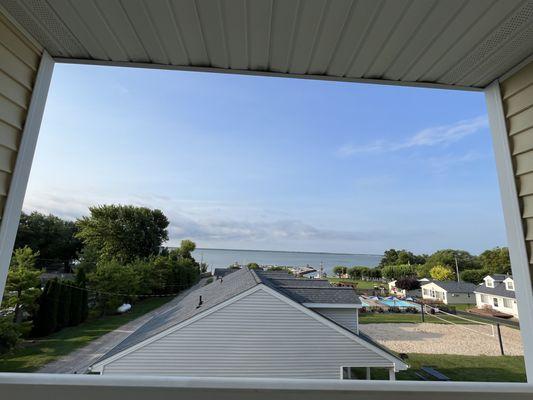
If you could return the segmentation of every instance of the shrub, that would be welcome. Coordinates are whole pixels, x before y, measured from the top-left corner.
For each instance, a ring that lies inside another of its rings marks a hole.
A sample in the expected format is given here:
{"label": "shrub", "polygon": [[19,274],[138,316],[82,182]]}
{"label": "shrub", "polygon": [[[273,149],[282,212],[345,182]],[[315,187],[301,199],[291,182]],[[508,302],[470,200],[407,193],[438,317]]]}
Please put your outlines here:
{"label": "shrub", "polygon": [[71,288],[68,284],[64,282],[60,282],[60,292],[58,309],[57,314],[57,323],[56,330],[59,330],[69,325],[70,321],[71,293]]}
{"label": "shrub", "polygon": [[0,354],[5,353],[15,347],[19,340],[21,336],[21,331],[18,325],[13,322],[11,317],[5,316],[0,317]]}
{"label": "shrub", "polygon": [[400,289],[409,291],[412,290],[420,289],[421,286],[419,280],[414,277],[402,277],[396,280],[395,286]]}
{"label": "shrub", "polygon": [[34,318],[34,327],[32,333],[33,336],[45,336],[50,334],[56,330],[57,326],[57,319],[60,294],[61,289],[57,279],[47,281],[45,287],[38,301],[39,305],[39,308]]}

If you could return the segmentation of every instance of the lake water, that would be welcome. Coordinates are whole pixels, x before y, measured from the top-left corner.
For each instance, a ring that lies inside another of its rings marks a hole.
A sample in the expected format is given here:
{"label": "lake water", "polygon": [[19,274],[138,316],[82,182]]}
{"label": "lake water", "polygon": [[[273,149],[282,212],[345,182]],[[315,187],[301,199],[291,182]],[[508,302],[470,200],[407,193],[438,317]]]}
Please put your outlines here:
{"label": "lake water", "polygon": [[202,260],[209,265],[208,270],[221,267],[222,269],[236,263],[243,265],[254,262],[260,265],[271,265],[300,267],[308,265],[316,269],[320,269],[320,264],[323,263],[324,269],[330,276],[332,272],[333,267],[340,265],[345,266],[363,266],[374,267],[378,265],[382,257],[381,255],[362,254],[347,254],[325,253],[272,251],[242,250],[214,249],[205,249],[197,248],[193,254],[194,258],[199,262]]}

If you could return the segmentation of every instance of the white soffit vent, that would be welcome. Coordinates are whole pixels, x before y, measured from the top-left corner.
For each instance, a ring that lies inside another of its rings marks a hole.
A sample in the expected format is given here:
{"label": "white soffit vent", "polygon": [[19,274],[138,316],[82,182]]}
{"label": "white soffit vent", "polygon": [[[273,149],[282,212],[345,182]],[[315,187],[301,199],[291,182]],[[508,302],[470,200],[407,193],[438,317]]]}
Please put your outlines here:
{"label": "white soffit vent", "polygon": [[533,0],[253,0],[0,0],[0,6],[41,43],[54,58],[79,59],[113,64],[148,63],[170,68],[207,68],[247,73],[269,73],[352,81],[370,79],[412,84],[439,84],[464,88],[482,88],[511,69],[533,53]]}

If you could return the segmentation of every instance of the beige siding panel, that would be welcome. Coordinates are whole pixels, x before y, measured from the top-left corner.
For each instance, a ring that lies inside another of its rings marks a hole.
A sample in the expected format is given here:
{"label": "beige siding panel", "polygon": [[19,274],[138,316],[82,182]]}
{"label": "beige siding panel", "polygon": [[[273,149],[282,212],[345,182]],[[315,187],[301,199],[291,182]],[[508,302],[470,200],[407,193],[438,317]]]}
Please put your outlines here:
{"label": "beige siding panel", "polygon": [[[507,117],[507,125],[513,157],[513,161],[520,200],[525,232],[526,247],[529,252],[529,260],[533,263],[533,63],[531,63],[500,84]],[[533,269],[533,264],[529,269]]]}
{"label": "beige siding panel", "polygon": [[516,172],[517,175],[525,174],[531,172],[533,172],[533,151],[527,151],[529,152],[519,154],[515,156]]}
{"label": "beige siding panel", "polygon": [[516,155],[533,149],[533,128],[529,128],[531,129],[526,130],[510,137],[512,154]]}
{"label": "beige siding panel", "polygon": [[533,104],[530,104],[530,99],[533,98],[533,82],[523,90],[512,96],[506,99],[506,116],[510,117],[531,107],[533,107]]}
{"label": "beige siding panel", "polygon": [[11,178],[11,174],[6,172],[0,171],[0,196],[4,197],[7,196],[8,191]]}
{"label": "beige siding panel", "polygon": [[523,217],[526,218],[533,218],[533,195],[529,195],[531,196],[526,196],[522,199],[523,203]]}
{"label": "beige siding panel", "polygon": [[8,98],[4,97],[0,92],[0,119],[6,123],[18,129],[22,129],[25,118],[26,112],[24,109],[14,103]]}
{"label": "beige siding panel", "polygon": [[530,63],[512,76],[505,80],[502,84],[501,90],[504,101],[506,103],[508,98],[529,86],[533,81],[533,63]]}
{"label": "beige siding panel", "polygon": [[376,352],[329,327],[264,290],[258,290],[211,314],[136,350],[104,366],[104,374],[142,374],[221,377],[268,377],[322,379],[339,379],[340,366],[373,366],[392,367],[392,362]]}
{"label": "beige siding panel", "polygon": [[26,42],[11,29],[6,25],[8,24],[0,19],[0,37],[2,37],[2,43],[14,54],[27,65],[35,71],[39,63],[40,57],[39,53],[32,47],[29,47],[27,42]]}
{"label": "beige siding panel", "polygon": [[21,32],[0,14],[0,217],[2,215],[9,188],[12,173],[16,162],[17,152],[31,98],[31,92],[40,60],[40,50],[30,43]]}
{"label": "beige siding panel", "polygon": [[533,107],[530,107],[519,113],[507,119],[509,134],[512,135],[516,134],[532,127],[533,127]]}
{"label": "beige siding panel", "polygon": [[15,163],[17,152],[2,146],[0,146],[0,171],[9,173],[13,172],[13,167]]}
{"label": "beige siding panel", "polygon": [[34,70],[29,67],[6,48],[0,40],[0,69],[18,82],[26,87],[26,88],[31,89],[33,85],[33,81],[36,74]]}
{"label": "beige siding panel", "polygon": [[2,71],[0,71],[0,82],[1,94],[5,97],[9,98],[13,102],[22,107],[26,109],[29,103],[31,96],[31,91],[20,84],[15,80]]}
{"label": "beige siding panel", "polygon": [[519,194],[520,196],[524,196],[533,194],[533,173],[528,173],[530,174],[521,175],[518,183],[519,185],[519,190],[518,188]]}
{"label": "beige siding panel", "polygon": [[13,150],[17,150],[19,145],[21,132],[17,129],[1,121],[0,122],[0,145],[7,147]]}

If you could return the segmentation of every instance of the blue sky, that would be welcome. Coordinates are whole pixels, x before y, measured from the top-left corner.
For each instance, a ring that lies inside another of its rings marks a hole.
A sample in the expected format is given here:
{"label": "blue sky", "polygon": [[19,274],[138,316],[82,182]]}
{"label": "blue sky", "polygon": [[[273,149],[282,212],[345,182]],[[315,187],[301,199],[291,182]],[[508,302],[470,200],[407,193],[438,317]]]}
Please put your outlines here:
{"label": "blue sky", "polygon": [[205,247],[370,253],[380,253],[389,247],[406,248],[419,252],[431,252],[442,247],[464,248],[475,253],[505,243],[505,233],[483,93],[302,80],[155,70],[56,65],[24,207],[26,211],[36,210],[73,219],[86,214],[89,204],[124,203],[160,208],[170,218],[170,245],[188,237]]}

